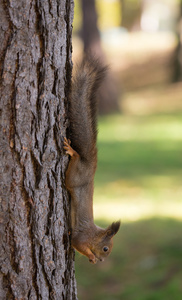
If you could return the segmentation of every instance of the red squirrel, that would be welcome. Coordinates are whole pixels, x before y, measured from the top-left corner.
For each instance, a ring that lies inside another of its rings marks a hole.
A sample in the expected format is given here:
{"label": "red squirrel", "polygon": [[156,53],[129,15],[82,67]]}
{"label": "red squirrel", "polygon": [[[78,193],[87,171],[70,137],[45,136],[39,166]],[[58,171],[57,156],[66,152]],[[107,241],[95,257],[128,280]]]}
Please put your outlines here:
{"label": "red squirrel", "polygon": [[82,63],[78,66],[77,71],[73,79],[71,95],[69,103],[68,114],[70,122],[70,140],[64,137],[64,148],[67,154],[71,156],[66,173],[65,185],[71,196],[71,215],[72,237],[72,246],[80,253],[88,257],[90,262],[94,264],[99,260],[103,261],[111,252],[113,244],[112,238],[118,231],[120,226],[120,222],[115,222],[105,229],[99,227],[94,224],[93,211],[93,201],[94,179],[97,163],[97,150],[96,146],[97,134],[97,92],[105,76],[106,70],[107,68],[103,66],[96,60],[90,58],[88,59],[83,59]]}

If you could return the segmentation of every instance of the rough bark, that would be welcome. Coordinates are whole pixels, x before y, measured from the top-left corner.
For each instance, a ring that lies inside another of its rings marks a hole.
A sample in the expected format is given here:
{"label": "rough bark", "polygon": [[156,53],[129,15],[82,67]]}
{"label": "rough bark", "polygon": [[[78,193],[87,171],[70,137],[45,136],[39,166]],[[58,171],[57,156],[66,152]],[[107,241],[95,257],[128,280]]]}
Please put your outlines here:
{"label": "rough bark", "polygon": [[73,1],[57,0],[0,0],[0,65],[1,79],[0,83],[1,97],[1,142],[1,219],[1,264],[0,299],[76,299],[76,288],[74,272],[73,252],[70,246],[70,238],[69,234],[70,222],[69,218],[70,206],[64,183],[65,170],[67,166],[68,160],[63,151],[63,138],[66,134],[68,123],[66,118],[67,102],[69,91],[72,65],[71,60],[71,27],[73,15]]}

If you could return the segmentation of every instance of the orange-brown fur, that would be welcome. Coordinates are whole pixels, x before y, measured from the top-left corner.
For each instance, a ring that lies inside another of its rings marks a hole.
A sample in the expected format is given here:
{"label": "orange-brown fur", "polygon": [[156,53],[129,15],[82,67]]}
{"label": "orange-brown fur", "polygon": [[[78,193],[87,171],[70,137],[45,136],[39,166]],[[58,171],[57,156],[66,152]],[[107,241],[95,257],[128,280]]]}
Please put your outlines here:
{"label": "orange-brown fur", "polygon": [[99,260],[103,261],[105,257],[109,255],[112,249],[113,243],[112,239],[119,229],[120,225],[120,222],[112,223],[107,229],[102,229],[94,224],[93,213],[93,199],[94,179],[97,163],[97,150],[96,146],[97,130],[97,102],[96,93],[105,75],[106,68],[101,66],[98,61],[91,59],[84,59],[82,63],[79,66],[72,84],[72,91],[69,106],[70,134],[70,140],[64,139],[64,148],[67,154],[71,156],[66,174],[66,186],[71,195],[71,209],[72,231],[72,246],[82,254],[88,257],[90,262],[95,263]]}

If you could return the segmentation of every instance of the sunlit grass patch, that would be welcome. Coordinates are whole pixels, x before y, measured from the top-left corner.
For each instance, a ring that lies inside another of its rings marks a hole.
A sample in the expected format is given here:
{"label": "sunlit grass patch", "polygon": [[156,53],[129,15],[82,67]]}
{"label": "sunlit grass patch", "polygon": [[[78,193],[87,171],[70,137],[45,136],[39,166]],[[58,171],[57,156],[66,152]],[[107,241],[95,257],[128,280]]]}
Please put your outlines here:
{"label": "sunlit grass patch", "polygon": [[149,216],[159,215],[173,216],[178,218],[182,217],[181,203],[182,197],[182,185],[181,181],[182,175],[182,115],[178,114],[176,115],[155,115],[139,117],[137,116],[125,116],[119,115],[103,117],[100,119],[98,147],[99,149],[98,169],[96,173],[95,184],[95,214],[96,218],[102,217],[108,219],[115,214],[126,220],[133,220]]}
{"label": "sunlit grass patch", "polygon": [[101,218],[105,220],[112,221],[120,220],[123,222],[130,221],[134,221],[147,218],[156,217],[154,216],[161,217],[169,217],[177,219],[182,220],[182,203],[176,203],[172,200],[168,201],[152,202],[151,199],[142,199],[133,197],[133,199],[127,199],[121,203],[118,201],[116,202],[110,199],[111,203],[107,202],[103,203],[106,199],[102,199],[103,201],[102,203],[94,204],[94,214],[96,222]]}
{"label": "sunlit grass patch", "polygon": [[162,114],[142,116],[124,115],[116,114],[118,115],[111,115],[104,117],[100,117],[99,128],[99,142],[108,141],[106,142],[119,141],[123,141],[128,140],[132,141],[139,140],[137,141],[158,140],[178,140],[182,141],[182,134],[181,136],[182,128],[182,114],[178,113],[179,114]]}

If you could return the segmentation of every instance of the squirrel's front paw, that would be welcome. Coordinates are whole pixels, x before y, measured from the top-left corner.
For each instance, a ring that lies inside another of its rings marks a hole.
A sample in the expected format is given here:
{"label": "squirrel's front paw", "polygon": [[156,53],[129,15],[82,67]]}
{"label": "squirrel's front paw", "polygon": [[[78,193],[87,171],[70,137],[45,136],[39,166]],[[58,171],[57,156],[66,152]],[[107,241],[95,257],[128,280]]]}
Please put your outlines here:
{"label": "squirrel's front paw", "polygon": [[89,262],[93,263],[91,264],[96,264],[97,263],[97,259],[94,255],[90,255],[89,260]]}

